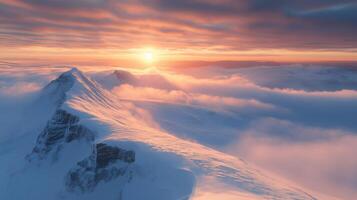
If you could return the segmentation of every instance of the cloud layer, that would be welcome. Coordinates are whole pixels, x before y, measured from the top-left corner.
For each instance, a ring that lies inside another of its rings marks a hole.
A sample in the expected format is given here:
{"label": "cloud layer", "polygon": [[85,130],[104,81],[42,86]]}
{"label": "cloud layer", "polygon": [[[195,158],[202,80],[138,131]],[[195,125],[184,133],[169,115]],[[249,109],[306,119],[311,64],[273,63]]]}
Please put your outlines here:
{"label": "cloud layer", "polygon": [[[355,190],[357,180],[356,175],[357,160],[353,158],[356,153],[357,138],[356,133],[347,133],[340,130],[320,129],[303,126],[299,126],[286,121],[269,120],[262,124],[256,123],[257,127],[252,126],[244,136],[240,137],[239,142],[231,147],[230,151],[238,155],[242,158],[254,163],[262,168],[284,176],[293,181],[302,184],[307,188],[314,190],[321,193],[345,199],[353,199],[357,194]],[[288,136],[299,137],[300,141],[285,140]],[[288,134],[277,138],[275,134],[283,134]]]}
{"label": "cloud layer", "polygon": [[[357,185],[356,172],[357,162],[355,158],[357,141],[357,128],[354,117],[357,113],[357,94],[355,82],[356,71],[342,68],[312,66],[308,67],[300,66],[262,67],[245,68],[241,69],[207,68],[204,72],[200,69],[197,77],[193,77],[194,72],[190,71],[185,74],[159,73],[162,77],[163,83],[168,81],[171,88],[148,83],[144,85],[145,77],[141,83],[140,78],[146,75],[131,75],[136,77],[136,84],[125,81],[111,91],[123,99],[132,100],[144,108],[149,110],[155,120],[165,129],[181,137],[192,139],[209,146],[242,158],[259,166],[291,180],[320,193],[352,200],[356,193],[354,189]],[[139,103],[135,101],[164,103],[166,105]],[[215,111],[215,115],[202,110]],[[201,110],[194,109],[198,105]],[[258,77],[264,77],[263,81]]]}
{"label": "cloud layer", "polygon": [[[357,110],[356,104],[357,100],[356,71],[350,69],[330,67],[296,65],[288,66],[237,68],[224,68],[216,67],[183,71],[178,73],[157,70],[145,72],[133,70],[132,73],[124,71],[108,72],[97,72],[98,68],[87,69],[90,76],[119,97],[120,101],[129,101],[131,106],[148,112],[147,120],[171,133],[244,159],[262,168],[273,172],[312,190],[344,199],[352,199],[356,196],[357,176],[356,172],[357,164],[356,154],[357,134],[356,116]],[[31,95],[59,74],[65,68],[24,68],[8,67],[0,69],[0,126],[3,132],[10,130],[10,126],[17,123],[21,118],[20,105],[31,100]]]}
{"label": "cloud layer", "polygon": [[103,0],[78,1],[38,0],[0,0],[0,45],[5,46],[23,46],[34,45],[64,47],[83,47],[100,48],[104,47],[125,48],[134,48],[141,44],[153,44],[159,47],[170,48],[204,48],[220,50],[234,50],[274,48],[295,49],[356,49],[357,41],[355,36],[357,33],[357,3],[353,0],[319,0],[315,1],[301,0],[284,1],[280,0],[269,1],[257,0],[244,1],[228,0],[221,1],[209,0],[145,0],[125,1]]}

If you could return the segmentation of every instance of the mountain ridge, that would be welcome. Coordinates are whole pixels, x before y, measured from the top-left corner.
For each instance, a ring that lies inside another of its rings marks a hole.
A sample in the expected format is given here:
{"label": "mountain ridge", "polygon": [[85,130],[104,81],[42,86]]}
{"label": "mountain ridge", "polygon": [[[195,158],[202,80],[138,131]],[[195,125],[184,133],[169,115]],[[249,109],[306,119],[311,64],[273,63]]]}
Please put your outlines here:
{"label": "mountain ridge", "polygon": [[[38,184],[30,187],[34,198],[41,196],[42,186],[51,187],[47,195],[48,199],[59,199],[58,194],[65,199],[97,199],[109,192],[113,195],[113,199],[155,199],[159,200],[195,199],[200,191],[204,190],[210,185],[229,185],[230,190],[222,190],[239,197],[249,194],[258,199],[316,199],[310,195],[294,187],[287,186],[266,176],[243,161],[194,142],[178,138],[173,135],[147,123],[144,119],[148,117],[145,112],[131,104],[127,104],[120,101],[94,81],[78,70],[73,69],[62,74],[56,79],[50,82],[40,93],[40,98],[50,99],[51,103],[55,106],[55,111],[51,118],[40,134],[33,151],[35,154],[40,153],[39,165],[29,164],[27,169],[17,174],[10,185],[10,196],[16,199],[26,199],[26,197],[16,193],[12,193],[24,178],[30,178],[35,174],[41,177]],[[105,151],[103,162],[96,159],[101,154],[97,144],[103,144],[109,146]],[[54,182],[46,176],[55,172],[58,181]],[[127,156],[134,161],[129,163],[124,160]],[[217,195],[225,195],[221,192]],[[178,189],[177,185],[183,186]]]}

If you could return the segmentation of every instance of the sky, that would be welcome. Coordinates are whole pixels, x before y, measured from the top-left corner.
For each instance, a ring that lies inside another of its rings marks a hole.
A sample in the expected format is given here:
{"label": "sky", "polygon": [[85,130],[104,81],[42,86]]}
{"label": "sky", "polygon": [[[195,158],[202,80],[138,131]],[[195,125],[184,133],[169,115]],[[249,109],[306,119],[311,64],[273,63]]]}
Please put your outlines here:
{"label": "sky", "polygon": [[334,61],[357,61],[357,1],[351,0],[241,0],[105,0],[0,0],[0,60],[5,61],[29,61],[48,62],[56,64],[65,63],[95,63],[117,65],[134,65],[148,63],[143,55],[147,51],[154,55],[149,64],[155,64],[180,61],[266,61],[289,62]]}
{"label": "sky", "polygon": [[[357,62],[357,0],[74,0],[0,0],[0,67],[2,71],[0,77],[0,110],[7,110],[10,114],[23,100],[32,99],[32,95],[57,76],[61,68],[44,69],[40,66],[85,66],[90,65],[120,67],[148,67],[148,72],[158,66],[174,66],[178,68],[203,65],[213,63],[223,66],[245,65],[249,62],[291,62],[296,63]],[[174,110],[180,117],[181,106],[209,108],[220,113],[234,112],[241,113],[248,119],[241,121],[238,135],[235,121],[231,124],[228,118],[219,118],[227,123],[227,133],[237,137],[221,137],[211,141],[222,142],[219,150],[247,160],[313,190],[347,199],[353,199],[356,195],[356,160],[357,127],[353,117],[357,112],[355,106],[357,98],[356,87],[356,73],[345,69],[327,68],[326,72],[318,66],[287,65],[275,70],[271,68],[248,69],[216,68],[189,68],[187,74],[196,78],[179,74],[143,75],[134,77],[132,82],[110,89],[113,93],[127,100],[147,100],[175,105],[168,115],[159,116],[166,113],[165,107],[152,108],[153,117],[166,120]],[[219,131],[222,127],[215,127],[216,117],[206,123],[213,126],[205,130]],[[17,124],[5,114],[1,124]],[[28,68],[14,69],[22,64]],[[204,137],[202,141],[211,140]],[[29,66],[37,66],[33,70]]]}

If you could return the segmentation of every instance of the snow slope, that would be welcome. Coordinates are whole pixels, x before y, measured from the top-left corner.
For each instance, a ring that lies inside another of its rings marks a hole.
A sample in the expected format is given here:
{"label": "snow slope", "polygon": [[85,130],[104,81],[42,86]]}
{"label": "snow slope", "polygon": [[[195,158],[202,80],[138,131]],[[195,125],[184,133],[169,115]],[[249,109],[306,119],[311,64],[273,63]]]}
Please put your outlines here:
{"label": "snow slope", "polygon": [[[313,195],[297,186],[284,180],[264,173],[242,160],[219,151],[203,144],[179,137],[160,127],[148,110],[129,101],[123,101],[77,69],[72,69],[53,81],[38,93],[37,98],[27,106],[24,121],[36,121],[36,123],[27,123],[26,131],[2,141],[0,163],[0,174],[2,178],[0,182],[0,199],[148,199],[162,200],[178,199],[317,199]],[[100,158],[98,144],[104,144],[124,152],[131,151],[135,152],[135,161],[130,163],[120,157],[113,157],[112,152],[108,152],[109,158]],[[98,159],[111,159],[104,167],[100,167]],[[79,176],[74,181],[71,177],[72,172],[78,172]]]}

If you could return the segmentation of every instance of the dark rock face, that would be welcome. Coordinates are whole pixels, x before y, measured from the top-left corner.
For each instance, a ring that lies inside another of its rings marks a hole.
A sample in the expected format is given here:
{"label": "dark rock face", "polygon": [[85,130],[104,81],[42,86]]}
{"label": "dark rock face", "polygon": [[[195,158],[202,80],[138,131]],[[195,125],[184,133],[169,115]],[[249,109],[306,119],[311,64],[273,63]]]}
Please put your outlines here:
{"label": "dark rock face", "polygon": [[90,156],[76,163],[75,167],[70,170],[65,177],[65,186],[67,190],[73,192],[78,191],[83,192],[92,191],[99,182],[107,182],[120,176],[120,183],[124,183],[131,180],[132,176],[132,171],[129,165],[135,161],[135,155],[134,151],[129,151],[102,143],[94,144],[95,134],[88,128],[80,124],[80,118],[62,109],[61,108],[66,98],[67,93],[79,79],[84,82],[90,89],[83,87],[83,89],[88,90],[91,98],[102,100],[101,89],[92,82],[84,76],[76,68],[64,73],[45,87],[42,91],[40,96],[39,107],[44,103],[54,105],[55,113],[37,138],[35,146],[30,154],[25,157],[29,162],[38,161],[37,164],[46,163],[47,159],[52,157],[52,161],[56,161],[59,154],[68,146],[67,144],[76,141],[82,141],[86,142],[87,147],[92,148],[92,152],[89,152]]}
{"label": "dark rock face", "polygon": [[71,141],[77,140],[94,141],[94,133],[82,125],[78,124],[79,122],[79,117],[76,116],[69,113],[64,110],[58,109],[54,115],[51,120],[49,120],[46,126],[37,139],[36,145],[33,150],[31,154],[29,154],[26,158],[30,161],[37,158],[41,160],[45,158],[48,153],[55,149],[58,150],[62,147],[63,144],[73,142]]}
{"label": "dark rock face", "polygon": [[129,163],[131,163],[135,161],[135,153],[132,151],[128,151],[120,148],[107,145],[103,143],[100,143],[96,144],[97,155],[96,159],[97,167],[100,168],[106,167],[109,164],[116,161],[116,160],[120,160]]}
{"label": "dark rock face", "polygon": [[83,140],[88,142],[93,148],[91,155],[87,158],[77,163],[76,167],[69,171],[66,178],[66,188],[70,191],[78,191],[83,192],[92,191],[98,183],[102,181],[107,182],[121,176],[123,181],[131,181],[132,173],[128,166],[135,161],[135,152],[122,149],[118,147],[109,145],[102,143],[94,144],[94,133],[84,126],[79,124],[80,118],[64,110],[58,109],[39,136],[38,136],[36,144],[31,154],[27,155],[26,159],[30,161],[35,160],[43,160],[51,155],[56,157],[65,144],[78,140]]}
{"label": "dark rock face", "polygon": [[66,186],[67,190],[72,191],[78,191],[83,192],[92,191],[99,182],[102,181],[107,182],[121,176],[124,181],[130,181],[131,179],[132,173],[129,167],[131,163],[135,161],[135,154],[133,151],[129,151],[105,144],[101,143],[96,144],[91,155],[87,158],[77,163],[77,166],[70,171],[67,175],[66,182]]}

